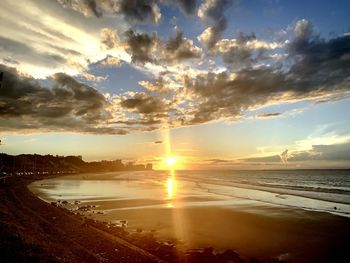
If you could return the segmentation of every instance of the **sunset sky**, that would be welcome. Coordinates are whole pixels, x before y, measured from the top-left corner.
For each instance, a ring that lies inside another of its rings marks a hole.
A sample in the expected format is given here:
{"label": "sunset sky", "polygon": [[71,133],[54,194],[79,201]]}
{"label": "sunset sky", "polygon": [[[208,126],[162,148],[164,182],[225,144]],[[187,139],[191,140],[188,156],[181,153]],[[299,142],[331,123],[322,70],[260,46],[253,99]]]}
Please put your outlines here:
{"label": "sunset sky", "polygon": [[82,155],[85,161],[123,159],[157,164],[166,155],[176,155],[181,169],[268,169],[291,168],[350,168],[350,1],[219,0],[3,0],[0,9],[0,71],[4,73],[0,91],[0,152],[11,154],[30,153],[68,155]]}

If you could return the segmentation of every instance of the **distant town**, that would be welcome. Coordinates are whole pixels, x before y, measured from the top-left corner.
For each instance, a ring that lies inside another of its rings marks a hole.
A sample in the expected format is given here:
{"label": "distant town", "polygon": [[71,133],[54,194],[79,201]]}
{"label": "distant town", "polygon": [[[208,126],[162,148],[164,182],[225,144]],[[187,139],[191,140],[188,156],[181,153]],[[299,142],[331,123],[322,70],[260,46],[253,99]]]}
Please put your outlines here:
{"label": "distant town", "polygon": [[15,175],[19,176],[28,175],[43,175],[58,174],[73,173],[96,172],[101,172],[124,171],[130,170],[135,171],[152,170],[152,164],[136,164],[133,162],[124,162],[121,160],[108,161],[106,160],[90,162],[85,162],[82,158],[82,156],[62,156],[30,154],[12,155],[1,153],[0,156],[0,176],[10,176]]}

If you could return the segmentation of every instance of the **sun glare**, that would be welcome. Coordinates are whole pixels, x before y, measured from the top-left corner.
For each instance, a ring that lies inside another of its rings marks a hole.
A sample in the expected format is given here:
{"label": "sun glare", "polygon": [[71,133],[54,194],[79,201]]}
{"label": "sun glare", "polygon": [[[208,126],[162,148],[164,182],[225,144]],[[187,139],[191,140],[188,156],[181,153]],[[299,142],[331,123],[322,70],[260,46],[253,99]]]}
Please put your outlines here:
{"label": "sun glare", "polygon": [[172,167],[175,166],[176,162],[177,162],[176,157],[172,156],[168,156],[165,158],[165,162],[168,166]]}

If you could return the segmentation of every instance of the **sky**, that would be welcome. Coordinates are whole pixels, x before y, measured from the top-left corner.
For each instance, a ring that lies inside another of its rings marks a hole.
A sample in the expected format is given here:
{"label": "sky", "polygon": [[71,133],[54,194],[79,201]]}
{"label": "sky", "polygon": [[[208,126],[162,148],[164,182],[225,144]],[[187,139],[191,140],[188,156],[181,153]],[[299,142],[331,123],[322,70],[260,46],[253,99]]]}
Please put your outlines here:
{"label": "sky", "polygon": [[350,32],[350,1],[230,0],[3,0],[0,12],[0,70],[3,74],[0,90],[0,152],[11,154],[29,153],[67,155],[82,155],[85,161],[123,159],[143,163],[150,162],[162,170],[165,156],[176,156],[178,169],[269,169],[350,168]]}

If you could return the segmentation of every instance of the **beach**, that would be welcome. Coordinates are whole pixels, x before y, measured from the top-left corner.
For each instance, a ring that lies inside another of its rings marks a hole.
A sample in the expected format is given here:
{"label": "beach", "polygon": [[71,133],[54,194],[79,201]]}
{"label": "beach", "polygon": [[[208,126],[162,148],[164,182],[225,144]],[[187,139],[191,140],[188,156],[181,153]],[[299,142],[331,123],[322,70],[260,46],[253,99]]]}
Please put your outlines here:
{"label": "beach", "polygon": [[[220,187],[222,195],[215,194],[213,189],[218,190],[218,185],[203,179],[201,184],[191,178],[185,180],[180,175],[176,178],[164,173],[146,174],[142,172],[125,173],[114,173],[73,175],[34,182],[28,187],[42,199],[69,210],[73,213],[100,221],[119,225],[129,232],[152,233],[158,240],[176,244],[177,249],[184,251],[202,248],[211,248],[218,253],[230,249],[235,251],[244,259],[259,258],[263,263],[273,259],[288,262],[347,262],[350,257],[348,252],[350,247],[350,220],[346,215],[347,198],[338,203],[306,197],[288,194],[261,192],[261,184],[255,194],[260,198],[264,197],[265,202],[253,200],[248,188],[244,192],[249,192],[250,198],[241,198],[240,193],[241,189],[232,188],[236,193],[236,197],[227,195],[228,189]],[[297,201],[305,201],[305,209],[291,205]],[[339,192],[334,195],[328,194],[332,200],[338,196]],[[314,210],[306,206],[314,203]],[[323,207],[330,210],[319,211]],[[270,194],[277,198],[271,200]]]}
{"label": "beach", "polygon": [[12,178],[11,180],[7,180],[6,185],[2,185],[0,189],[0,194],[1,198],[0,205],[1,236],[0,247],[0,261],[3,262],[161,262],[161,260],[153,255],[123,240],[84,223],[84,219],[72,215],[67,211],[53,206],[39,199],[28,190],[27,185],[34,179]]}

